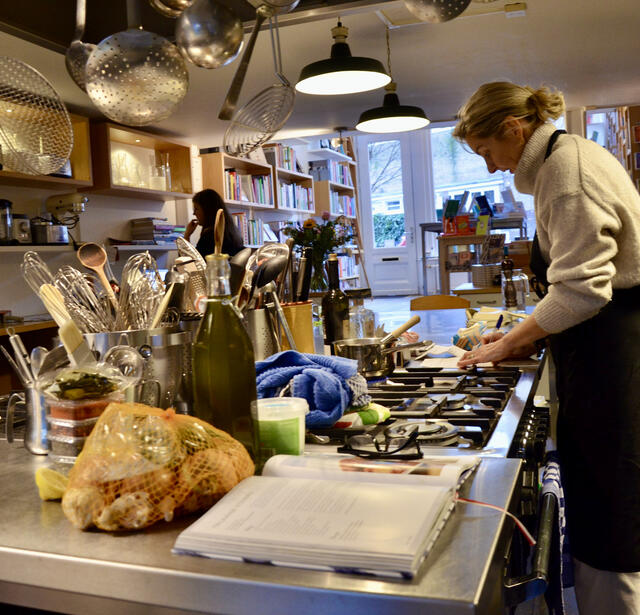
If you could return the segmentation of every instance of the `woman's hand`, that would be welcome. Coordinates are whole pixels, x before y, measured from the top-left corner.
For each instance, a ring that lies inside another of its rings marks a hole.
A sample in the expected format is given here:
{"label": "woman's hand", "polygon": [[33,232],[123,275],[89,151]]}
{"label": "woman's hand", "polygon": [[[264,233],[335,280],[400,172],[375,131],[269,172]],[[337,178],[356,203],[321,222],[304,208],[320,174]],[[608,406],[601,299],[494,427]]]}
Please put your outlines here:
{"label": "woman's hand", "polygon": [[184,238],[188,241],[193,233],[196,229],[198,227],[198,223],[197,219],[193,218],[195,219],[190,220],[186,227]]}
{"label": "woman's hand", "polygon": [[503,337],[494,341],[484,342],[478,347],[469,352],[465,353],[456,365],[461,368],[471,366],[480,363],[496,363],[510,357],[511,350],[505,342]]}
{"label": "woman's hand", "polygon": [[522,359],[527,358],[536,353],[537,349],[535,343],[529,343],[519,344],[514,346],[508,343],[511,340],[505,340],[506,334],[502,332],[495,331],[482,337],[482,345],[465,354],[458,363],[458,367],[465,367],[479,363],[490,362],[496,364],[503,360],[512,359]]}

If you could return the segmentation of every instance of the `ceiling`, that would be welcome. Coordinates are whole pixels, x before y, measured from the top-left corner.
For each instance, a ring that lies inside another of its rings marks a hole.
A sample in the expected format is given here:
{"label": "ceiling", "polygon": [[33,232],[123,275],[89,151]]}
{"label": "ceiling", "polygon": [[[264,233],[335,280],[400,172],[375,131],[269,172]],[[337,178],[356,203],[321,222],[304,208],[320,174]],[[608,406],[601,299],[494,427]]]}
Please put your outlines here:
{"label": "ceiling", "polygon": [[[443,24],[404,24],[413,20],[401,1],[302,0],[297,9],[281,19],[281,37],[285,75],[294,83],[304,64],[328,57],[332,41],[330,31],[339,15],[348,29],[352,54],[374,57],[386,64],[385,23],[390,23],[391,66],[401,103],[421,106],[432,121],[452,120],[459,105],[484,81],[509,80],[530,85],[551,84],[564,91],[569,108],[640,103],[640,9],[636,0],[527,0],[525,15],[505,13],[506,0],[473,0],[462,16]],[[0,0],[0,54],[21,59],[46,75],[71,110],[100,116],[87,97],[66,74],[63,52],[74,32],[75,0],[56,0],[53,13],[51,0]],[[220,146],[227,123],[216,118],[238,64],[239,58],[229,65],[212,71],[189,64],[190,89],[175,115],[147,129],[180,138],[201,147]],[[297,96],[294,112],[278,138],[335,133],[337,126],[353,127],[363,110],[381,105],[383,91],[335,97]],[[125,0],[87,0],[87,27],[85,41],[97,43],[106,36],[126,27]],[[258,37],[240,99],[240,104],[275,82],[269,35],[264,30]],[[156,14],[146,1],[141,4],[144,27],[171,38],[175,22]],[[224,0],[245,22],[248,33],[255,10],[245,0]]]}

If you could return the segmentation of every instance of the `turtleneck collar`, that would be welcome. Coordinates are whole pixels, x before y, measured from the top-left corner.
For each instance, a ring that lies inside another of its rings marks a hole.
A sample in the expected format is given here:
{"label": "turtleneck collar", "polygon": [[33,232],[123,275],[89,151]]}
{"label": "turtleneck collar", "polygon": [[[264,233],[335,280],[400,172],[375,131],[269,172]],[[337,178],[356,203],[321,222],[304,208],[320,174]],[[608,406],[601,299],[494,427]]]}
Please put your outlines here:
{"label": "turtleneck collar", "polygon": [[556,129],[554,125],[550,123],[545,123],[536,129],[530,137],[526,144],[514,174],[514,181],[516,189],[523,194],[533,194],[536,176],[544,161],[544,157],[549,139]]}

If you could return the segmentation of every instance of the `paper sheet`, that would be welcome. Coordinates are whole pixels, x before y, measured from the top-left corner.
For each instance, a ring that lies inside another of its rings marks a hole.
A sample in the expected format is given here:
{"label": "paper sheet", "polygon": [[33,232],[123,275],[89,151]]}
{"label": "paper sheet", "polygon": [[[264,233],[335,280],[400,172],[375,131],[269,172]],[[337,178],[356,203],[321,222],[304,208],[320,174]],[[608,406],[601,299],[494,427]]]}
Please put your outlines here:
{"label": "paper sheet", "polygon": [[[466,351],[454,345],[449,346],[435,345],[429,349],[427,357],[422,363],[422,367],[439,368],[457,368],[457,363]],[[492,363],[479,363],[478,367],[491,367]]]}

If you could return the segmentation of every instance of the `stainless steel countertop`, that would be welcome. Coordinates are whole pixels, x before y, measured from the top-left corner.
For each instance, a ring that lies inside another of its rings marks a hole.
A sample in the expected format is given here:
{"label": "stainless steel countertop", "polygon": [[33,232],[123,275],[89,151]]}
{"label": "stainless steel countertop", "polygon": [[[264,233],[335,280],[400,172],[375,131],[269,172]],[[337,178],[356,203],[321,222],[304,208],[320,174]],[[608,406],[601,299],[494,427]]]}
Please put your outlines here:
{"label": "stainless steel countertop", "polygon": [[[500,589],[485,582],[493,566],[500,570],[512,524],[496,511],[460,503],[417,576],[413,581],[384,580],[360,576],[212,560],[170,553],[176,537],[195,517],[160,524],[136,533],[117,534],[78,531],[67,521],[58,502],[41,502],[33,478],[36,468],[47,463],[46,457],[31,456],[19,443],[0,443],[0,493],[0,601],[73,613],[150,613],[196,612],[261,615],[296,613],[314,615],[366,613],[381,614],[414,614],[493,613]],[[464,489],[474,499],[508,507],[516,488],[520,460],[485,458]]]}
{"label": "stainless steel countertop", "polygon": [[[11,445],[0,441],[0,602],[86,615],[201,613],[263,615],[347,615],[416,615],[491,614],[499,612],[504,557],[514,524],[498,511],[459,503],[417,576],[413,581],[382,580],[371,577],[231,562],[171,554],[171,549],[179,532],[194,521],[195,517],[159,524],[140,532],[121,534],[77,531],[66,519],[58,502],[41,502],[33,479],[36,468],[47,464],[47,458],[31,456],[18,441]],[[526,399],[534,382],[534,372],[524,372],[484,453],[479,470],[463,485],[462,494],[506,508],[512,503],[517,489],[520,461],[505,458]],[[417,312],[423,317],[421,337],[444,343],[460,325],[463,309]],[[438,449],[442,454],[460,454],[456,449]]]}

